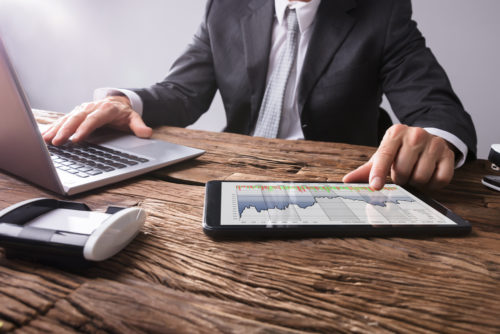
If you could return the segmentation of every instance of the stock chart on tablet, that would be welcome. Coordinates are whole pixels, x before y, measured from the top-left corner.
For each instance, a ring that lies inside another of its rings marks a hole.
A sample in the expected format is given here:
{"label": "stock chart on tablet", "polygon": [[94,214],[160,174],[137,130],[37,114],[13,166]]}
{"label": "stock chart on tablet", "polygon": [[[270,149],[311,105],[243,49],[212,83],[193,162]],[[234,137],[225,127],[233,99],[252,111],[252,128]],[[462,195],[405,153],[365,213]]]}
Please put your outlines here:
{"label": "stock chart on tablet", "polygon": [[253,224],[257,225],[278,224],[317,224],[321,225],[342,224],[400,225],[411,224],[457,224],[440,214],[424,202],[403,188],[393,184],[387,185],[380,191],[373,191],[365,184],[321,183],[269,183],[247,182],[223,182],[221,197],[221,225],[240,225]]}

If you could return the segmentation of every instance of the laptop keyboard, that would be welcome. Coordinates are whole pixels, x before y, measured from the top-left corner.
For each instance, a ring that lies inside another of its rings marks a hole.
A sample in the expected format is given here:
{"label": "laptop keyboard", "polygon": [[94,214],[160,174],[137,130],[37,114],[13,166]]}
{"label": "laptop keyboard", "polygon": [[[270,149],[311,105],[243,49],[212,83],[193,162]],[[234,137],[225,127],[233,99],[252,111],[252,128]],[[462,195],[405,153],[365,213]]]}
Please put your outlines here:
{"label": "laptop keyboard", "polygon": [[75,144],[70,142],[60,146],[47,145],[50,154],[56,168],[83,178],[100,174],[150,161],[148,159],[112,149],[107,148],[99,145],[87,143],[83,143]]}

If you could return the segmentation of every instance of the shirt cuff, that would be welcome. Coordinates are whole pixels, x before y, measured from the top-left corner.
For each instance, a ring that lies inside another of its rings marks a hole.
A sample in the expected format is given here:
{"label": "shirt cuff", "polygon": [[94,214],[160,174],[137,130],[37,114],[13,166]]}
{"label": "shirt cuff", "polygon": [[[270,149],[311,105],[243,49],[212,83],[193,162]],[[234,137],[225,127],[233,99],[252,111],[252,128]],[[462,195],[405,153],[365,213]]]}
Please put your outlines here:
{"label": "shirt cuff", "polygon": [[138,94],[130,90],[106,87],[102,88],[99,88],[94,91],[93,97],[94,101],[102,99],[109,96],[120,95],[125,95],[130,101],[132,109],[136,112],[142,117],[143,111],[143,104],[142,100]]}
{"label": "shirt cuff", "polygon": [[441,137],[447,141],[451,144],[455,146],[461,155],[456,158],[455,168],[461,167],[464,163],[466,159],[468,152],[468,147],[464,142],[454,135],[446,131],[440,129],[434,128],[424,128],[427,132],[433,135]]}

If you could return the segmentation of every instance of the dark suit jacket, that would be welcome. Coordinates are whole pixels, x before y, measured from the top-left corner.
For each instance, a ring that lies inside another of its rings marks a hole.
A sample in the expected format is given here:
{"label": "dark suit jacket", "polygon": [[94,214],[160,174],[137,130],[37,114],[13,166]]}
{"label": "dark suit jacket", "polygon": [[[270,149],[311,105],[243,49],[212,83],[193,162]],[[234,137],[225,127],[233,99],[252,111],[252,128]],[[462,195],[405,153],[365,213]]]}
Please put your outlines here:
{"label": "dark suit jacket", "polygon": [[[447,76],[425,44],[424,39],[411,18],[411,0],[322,0],[318,10],[299,83],[298,102],[305,139],[368,145],[377,145],[377,127],[382,93],[386,94],[395,113],[402,123],[413,126],[438,128],[454,134],[468,145],[472,158],[476,151],[476,135],[471,119],[452,90]],[[226,131],[249,134],[255,126],[265,88],[274,14],[274,0],[210,0],[207,5],[205,18],[186,51],[175,63],[165,80],[147,89],[135,90],[144,102],[144,119],[148,125],[164,125],[186,126],[195,122],[209,107],[218,88],[225,107],[227,119]]]}

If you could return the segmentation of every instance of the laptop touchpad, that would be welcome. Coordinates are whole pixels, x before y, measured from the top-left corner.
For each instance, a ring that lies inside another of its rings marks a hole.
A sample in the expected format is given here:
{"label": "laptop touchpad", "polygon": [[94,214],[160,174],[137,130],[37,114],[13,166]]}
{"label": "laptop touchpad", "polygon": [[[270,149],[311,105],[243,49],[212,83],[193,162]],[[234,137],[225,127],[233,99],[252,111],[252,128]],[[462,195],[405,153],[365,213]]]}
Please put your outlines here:
{"label": "laptop touchpad", "polygon": [[[125,151],[143,151],[137,149],[154,144],[156,140],[146,139],[142,139],[132,135],[122,132],[107,128],[105,129],[100,129],[91,135],[87,140],[89,142],[95,144],[107,146],[118,149],[121,149]],[[146,149],[141,153],[146,153],[147,151]]]}
{"label": "laptop touchpad", "polygon": [[134,149],[152,144],[152,140],[138,138],[133,136],[125,135],[124,137],[123,135],[117,138],[102,138],[105,139],[99,142],[94,142],[94,140],[90,141],[98,144],[110,146],[123,149],[125,150],[129,149]]}

